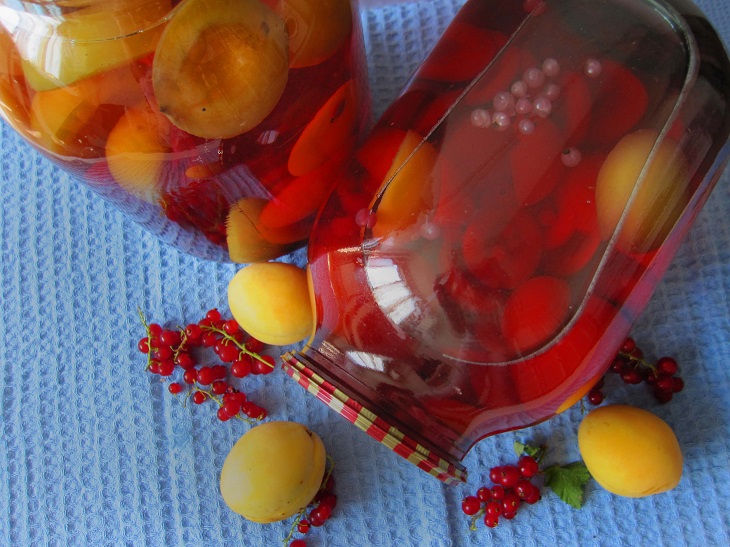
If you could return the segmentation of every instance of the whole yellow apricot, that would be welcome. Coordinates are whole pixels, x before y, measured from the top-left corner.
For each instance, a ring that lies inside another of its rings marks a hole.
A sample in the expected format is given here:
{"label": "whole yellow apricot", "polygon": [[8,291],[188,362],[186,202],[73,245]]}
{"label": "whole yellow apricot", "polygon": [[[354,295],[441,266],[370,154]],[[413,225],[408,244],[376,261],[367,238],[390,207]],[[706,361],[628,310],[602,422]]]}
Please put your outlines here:
{"label": "whole yellow apricot", "polygon": [[301,424],[285,421],[272,421],[253,427],[237,441],[224,461],[220,478],[220,486],[222,497],[231,510],[254,522],[267,523],[283,520],[297,513],[313,499],[320,487],[325,472],[326,452],[321,437]]}
{"label": "whole yellow apricot", "polygon": [[[633,132],[623,137],[608,155],[601,168],[596,181],[596,206],[597,216],[602,235],[607,239],[611,237],[623,215],[638,183],[635,196],[625,215],[624,225],[619,234],[617,242],[621,249],[633,252],[646,252],[661,245],[677,221],[688,202],[688,172],[685,158],[677,144],[668,139],[657,144],[657,131],[645,129]],[[651,153],[654,153],[651,163],[647,163]]]}
{"label": "whole yellow apricot", "polygon": [[626,405],[609,405],[594,409],[583,418],[578,431],[578,443],[582,458],[593,478],[609,492],[626,497],[638,498],[669,491],[678,484],[682,475],[683,457],[677,438],[668,424],[654,414],[646,410]]}
{"label": "whole yellow apricot", "polygon": [[292,264],[272,262],[252,263],[238,271],[230,281],[228,287],[228,299],[230,311],[241,327],[255,338],[265,343],[273,345],[287,345],[297,343],[311,334],[313,327],[313,316],[306,271]]}

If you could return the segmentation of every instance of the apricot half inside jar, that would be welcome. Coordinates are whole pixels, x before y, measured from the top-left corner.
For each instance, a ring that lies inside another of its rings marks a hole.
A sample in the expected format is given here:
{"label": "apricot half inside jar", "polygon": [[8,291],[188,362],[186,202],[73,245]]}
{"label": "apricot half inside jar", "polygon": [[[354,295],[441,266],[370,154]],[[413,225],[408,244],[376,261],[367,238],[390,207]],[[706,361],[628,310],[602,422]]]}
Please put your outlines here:
{"label": "apricot half inside jar", "polygon": [[153,89],[160,109],[177,127],[202,138],[229,138],[248,131],[257,125],[274,109],[282,94],[288,79],[288,37],[283,20],[270,8],[259,0],[185,0],[172,17],[159,42],[153,64]]}

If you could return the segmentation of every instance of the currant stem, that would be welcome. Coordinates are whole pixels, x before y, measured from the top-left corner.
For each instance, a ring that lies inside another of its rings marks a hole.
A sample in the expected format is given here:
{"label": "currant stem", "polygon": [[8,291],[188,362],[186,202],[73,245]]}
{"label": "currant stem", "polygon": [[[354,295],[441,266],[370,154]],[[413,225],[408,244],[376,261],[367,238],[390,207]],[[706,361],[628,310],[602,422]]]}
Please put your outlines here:
{"label": "currant stem", "polygon": [[207,331],[214,332],[223,336],[225,340],[232,342],[235,345],[244,353],[252,357],[265,364],[269,367],[273,369],[273,365],[264,360],[260,354],[251,351],[246,347],[244,343],[239,342],[236,338],[230,335],[222,329],[209,325],[204,325],[200,328]]}
{"label": "currant stem", "polygon": [[148,342],[147,361],[145,371],[149,370],[151,366],[153,349],[150,343],[152,338],[150,329],[148,323],[144,314],[138,306],[137,311],[139,316],[147,335]]}

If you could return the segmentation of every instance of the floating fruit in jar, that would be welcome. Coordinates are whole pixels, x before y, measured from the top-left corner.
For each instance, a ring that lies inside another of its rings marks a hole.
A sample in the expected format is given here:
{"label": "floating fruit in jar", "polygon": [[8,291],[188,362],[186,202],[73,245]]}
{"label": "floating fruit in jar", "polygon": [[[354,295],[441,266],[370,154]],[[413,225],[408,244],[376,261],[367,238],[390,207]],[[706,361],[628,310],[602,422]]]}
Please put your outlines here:
{"label": "floating fruit in jar", "polygon": [[581,455],[593,478],[609,492],[626,497],[639,498],[661,493],[673,489],[679,482],[682,476],[683,456],[677,437],[666,422],[651,412],[640,408],[624,405],[608,405],[591,410],[583,419],[578,429],[578,442]]}
{"label": "floating fruit in jar", "polygon": [[194,135],[205,138],[228,138],[247,132],[260,123],[274,109],[286,86],[288,75],[288,39],[283,20],[260,0],[185,0],[174,13],[162,35],[155,54],[152,76],[155,96],[160,110],[178,127]]}
{"label": "floating fruit in jar", "polygon": [[659,142],[657,131],[646,129],[631,133],[623,137],[608,155],[600,170],[596,183],[596,207],[601,231],[606,239],[614,232],[621,218],[625,215],[617,243],[624,250],[635,252],[645,252],[654,248],[664,240],[681,215],[688,202],[687,167],[682,150],[668,137]]}
{"label": "floating fruit in jar", "polygon": [[165,119],[145,106],[130,108],[123,114],[110,133],[106,145],[106,157],[109,170],[118,184],[130,193],[147,201],[154,202],[159,196],[159,190],[162,185],[166,156],[170,151],[163,136],[166,132],[164,127],[167,123]]}
{"label": "floating fruit in jar", "polygon": [[326,464],[326,451],[321,438],[309,428],[295,422],[273,421],[253,427],[236,442],[225,459],[220,476],[220,489],[223,499],[230,509],[252,522],[263,523],[277,522],[295,515],[312,501],[320,487],[324,476]]}
{"label": "floating fruit in jar", "polygon": [[112,0],[104,3],[94,3],[66,13],[62,21],[56,25],[53,20],[48,20],[45,34],[36,27],[41,19],[35,18],[26,20],[21,18],[16,32],[23,38],[16,41],[21,54],[26,80],[32,88],[38,91],[53,89],[65,86],[92,75],[129,62],[153,51],[162,31],[162,25],[171,8],[170,0]]}
{"label": "floating fruit in jar", "polygon": [[352,12],[349,0],[280,0],[276,6],[276,10],[284,20],[289,38],[290,64],[291,68],[298,68],[310,66],[323,62],[333,55],[343,44],[351,31],[352,25]]}
{"label": "floating fruit in jar", "polygon": [[267,239],[262,231],[260,217],[262,212],[270,201],[262,198],[248,197],[240,200],[231,206],[226,222],[226,232],[228,252],[231,260],[237,263],[247,263],[265,261],[273,259],[284,254],[288,247],[284,244],[275,242]]}

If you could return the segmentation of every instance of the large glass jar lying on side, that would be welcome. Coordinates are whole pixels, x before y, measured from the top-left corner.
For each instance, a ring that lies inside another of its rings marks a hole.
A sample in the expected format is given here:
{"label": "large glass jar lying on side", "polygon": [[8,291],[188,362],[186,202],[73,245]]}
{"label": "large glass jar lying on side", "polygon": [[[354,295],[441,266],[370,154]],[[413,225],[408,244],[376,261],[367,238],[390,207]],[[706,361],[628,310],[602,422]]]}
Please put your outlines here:
{"label": "large glass jar lying on side", "polygon": [[730,65],[721,43],[697,8],[682,0],[528,0],[470,1],[465,5],[407,87],[374,128],[319,217],[310,244],[310,271],[316,310],[316,330],[303,351],[287,354],[287,371],[312,393],[389,447],[447,483],[465,478],[461,458],[482,437],[540,422],[573,405],[603,373],[676,252],[682,238],[719,177],[728,156]]}
{"label": "large glass jar lying on side", "polygon": [[348,0],[0,0],[0,112],[6,121],[31,144],[167,242],[204,258],[248,262],[279,257],[306,242],[315,214],[350,155],[370,113],[359,15]]}

